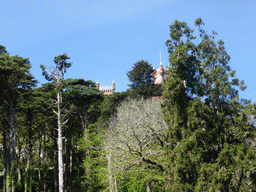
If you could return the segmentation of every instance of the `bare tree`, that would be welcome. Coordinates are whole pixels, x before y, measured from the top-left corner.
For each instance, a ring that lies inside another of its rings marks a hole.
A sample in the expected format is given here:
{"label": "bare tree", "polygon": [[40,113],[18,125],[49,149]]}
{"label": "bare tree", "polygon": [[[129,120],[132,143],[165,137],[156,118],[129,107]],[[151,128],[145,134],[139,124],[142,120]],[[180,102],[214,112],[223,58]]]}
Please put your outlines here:
{"label": "bare tree", "polygon": [[57,115],[58,119],[58,137],[57,141],[58,145],[58,168],[59,192],[63,192],[63,184],[64,186],[63,179],[63,150],[62,139],[63,141],[62,132],[62,127],[67,123],[68,119],[63,122],[62,119],[62,88],[64,77],[64,73],[66,72],[66,68],[68,68],[73,64],[65,62],[67,59],[71,59],[65,54],[61,55],[60,55],[54,59],[56,66],[52,72],[45,70],[45,66],[39,66],[43,69],[43,74],[47,80],[51,81],[53,80],[55,84],[56,88],[57,96],[57,100],[53,103],[57,105],[57,113],[52,107],[53,112]]}
{"label": "bare tree", "polygon": [[148,176],[144,181],[147,185],[148,192],[150,189],[151,180],[160,180],[165,166],[164,153],[163,149],[165,145],[164,136],[168,127],[163,118],[163,115],[161,111],[161,106],[160,99],[136,100],[131,100],[129,99],[122,103],[117,109],[117,113],[111,118],[108,132],[106,135],[106,148],[108,164],[109,179],[110,191],[115,191],[113,183],[114,183],[115,174],[128,172],[136,168],[136,170],[140,169],[142,171],[146,170]]}

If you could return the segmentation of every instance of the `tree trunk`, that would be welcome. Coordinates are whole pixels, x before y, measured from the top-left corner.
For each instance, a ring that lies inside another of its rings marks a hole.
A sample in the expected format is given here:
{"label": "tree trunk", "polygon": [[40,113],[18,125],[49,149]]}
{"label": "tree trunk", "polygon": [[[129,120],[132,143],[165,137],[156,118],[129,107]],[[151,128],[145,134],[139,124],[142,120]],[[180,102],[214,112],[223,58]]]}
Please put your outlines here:
{"label": "tree trunk", "polygon": [[10,165],[11,167],[10,163],[11,162],[7,163],[6,178],[6,191],[9,192],[11,191],[11,174]]}
{"label": "tree trunk", "polygon": [[64,140],[63,145],[63,167],[64,165],[63,170],[63,191],[66,192],[67,186],[66,180],[67,178],[67,144]]}
{"label": "tree trunk", "polygon": [[21,164],[22,166],[21,159],[21,152],[23,149],[22,145],[22,141],[19,139],[18,140],[19,144],[18,147],[19,145],[18,150],[17,165],[18,182],[20,184],[22,184],[22,173]]}
{"label": "tree trunk", "polygon": [[58,92],[57,95],[58,111],[58,160],[59,182],[59,192],[63,192],[63,151],[62,134],[62,130],[61,113],[61,100],[62,100],[61,96],[61,92]]}
{"label": "tree trunk", "polygon": [[[81,118],[82,132],[82,136],[86,138],[85,139],[89,142],[88,143],[90,142],[88,135],[87,128],[89,123],[88,119],[89,115],[87,113],[85,108],[79,112],[80,120]],[[91,172],[91,167],[87,166],[85,170],[85,174],[89,180],[90,175],[92,171]],[[90,149],[88,148],[83,150],[83,157],[85,158],[90,155]]]}
{"label": "tree trunk", "polygon": [[69,182],[70,190],[68,191],[72,192],[72,182],[73,180],[72,175],[73,177],[72,172],[72,164],[73,166],[72,162],[72,158],[73,144],[73,137],[71,134],[70,148],[70,169],[69,174],[70,172]]}
{"label": "tree trunk", "polygon": [[4,170],[3,186],[3,192],[9,192],[9,189],[8,184],[9,186],[8,177],[9,166],[10,158],[10,150],[8,146],[8,140],[6,131],[8,130],[4,129],[3,130],[3,146],[4,162],[4,168],[3,172]]}
{"label": "tree trunk", "polygon": [[110,146],[107,150],[107,154],[108,164],[109,180],[109,184],[110,192],[113,192],[113,185],[112,176],[112,172],[111,157],[112,153],[110,152],[112,152]]}
{"label": "tree trunk", "polygon": [[118,192],[116,179],[115,177],[115,184],[114,182],[115,188],[115,192]]}
{"label": "tree trunk", "polygon": [[10,106],[10,123],[9,121],[10,127],[10,134],[11,148],[10,152],[11,158],[10,164],[11,164],[10,178],[11,184],[11,188],[12,192],[16,191],[15,190],[15,169],[16,171],[15,164],[15,157],[16,141],[16,134],[15,117],[15,110],[13,106],[13,103],[11,103]]}
{"label": "tree trunk", "polygon": [[39,138],[39,158],[38,173],[38,179],[39,177],[38,186],[39,192],[41,192],[41,145],[42,133]]}
{"label": "tree trunk", "polygon": [[[32,165],[32,127],[30,126],[28,130],[28,153],[29,151],[27,161],[27,167],[26,169],[27,175],[25,179],[25,192],[32,191],[32,167],[31,169]],[[28,123],[30,123],[29,121]]]}
{"label": "tree trunk", "polygon": [[21,165],[20,161],[21,157],[21,147],[19,147],[18,150],[18,159],[17,166],[18,178],[18,182],[21,183]]}
{"label": "tree trunk", "polygon": [[46,162],[47,161],[46,157],[47,159],[46,154],[46,143],[45,145],[46,141],[45,132],[44,134],[44,153],[43,157],[44,167],[44,192],[46,192],[46,170],[47,172],[46,166]]}
{"label": "tree trunk", "polygon": [[65,164],[66,162],[65,173],[65,192],[67,192],[67,189],[70,183],[69,181],[70,177],[70,155],[71,145],[71,141],[70,134],[67,139],[66,149]]}
{"label": "tree trunk", "polygon": [[55,170],[54,179],[54,188],[55,192],[58,192],[58,152],[57,148],[58,149],[56,137],[57,136],[57,132],[58,131],[54,130],[54,166]]}
{"label": "tree trunk", "polygon": [[150,183],[150,181],[147,181],[146,186],[147,184],[147,192],[151,192]]}

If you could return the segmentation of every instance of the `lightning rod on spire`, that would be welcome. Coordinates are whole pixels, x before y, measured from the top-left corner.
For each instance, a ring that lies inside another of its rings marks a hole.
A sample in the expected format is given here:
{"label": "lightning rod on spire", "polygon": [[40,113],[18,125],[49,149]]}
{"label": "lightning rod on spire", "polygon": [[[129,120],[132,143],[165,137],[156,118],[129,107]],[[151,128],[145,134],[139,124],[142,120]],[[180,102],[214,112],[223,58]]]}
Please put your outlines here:
{"label": "lightning rod on spire", "polygon": [[161,62],[161,51],[159,51],[160,57],[160,64]]}
{"label": "lightning rod on spire", "polygon": [[159,51],[160,57],[160,65],[162,65],[161,58],[161,51]]}

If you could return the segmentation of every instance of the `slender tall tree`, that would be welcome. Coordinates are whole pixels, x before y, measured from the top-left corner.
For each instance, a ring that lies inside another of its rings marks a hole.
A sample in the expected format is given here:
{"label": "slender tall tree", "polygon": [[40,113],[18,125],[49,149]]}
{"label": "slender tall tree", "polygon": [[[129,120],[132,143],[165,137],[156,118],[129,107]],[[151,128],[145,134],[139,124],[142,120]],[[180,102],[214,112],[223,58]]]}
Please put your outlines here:
{"label": "slender tall tree", "polygon": [[57,106],[57,112],[53,109],[52,109],[57,116],[58,118],[58,137],[57,141],[58,147],[58,172],[59,188],[59,192],[63,192],[63,181],[64,183],[63,176],[63,146],[62,141],[63,143],[62,130],[63,126],[67,123],[68,119],[64,121],[62,121],[62,112],[63,108],[62,103],[62,90],[63,86],[64,74],[65,73],[67,68],[71,67],[72,63],[67,63],[67,60],[71,58],[64,54],[58,56],[54,58],[54,62],[56,65],[52,72],[46,70],[46,66],[40,65],[41,70],[42,68],[43,75],[47,80],[52,81],[54,82],[56,93],[56,100],[54,101]]}

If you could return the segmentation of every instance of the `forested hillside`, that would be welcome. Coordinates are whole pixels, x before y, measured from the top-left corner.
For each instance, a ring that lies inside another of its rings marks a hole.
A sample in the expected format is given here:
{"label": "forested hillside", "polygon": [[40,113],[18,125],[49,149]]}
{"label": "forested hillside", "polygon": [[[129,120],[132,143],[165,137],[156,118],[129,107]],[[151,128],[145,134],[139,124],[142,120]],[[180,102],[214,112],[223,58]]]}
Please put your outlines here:
{"label": "forested hillside", "polygon": [[17,56],[10,56],[6,48],[0,44],[0,145],[0,172],[0,192],[29,191],[47,192],[99,191],[119,192],[134,191],[146,192],[175,191],[256,191],[256,175],[255,126],[256,104],[239,97],[239,92],[247,89],[243,81],[235,77],[235,72],[231,68],[232,61],[226,51],[222,40],[215,41],[218,32],[207,33],[203,28],[203,20],[199,17],[195,22],[196,29],[190,28],[185,22],[175,21],[170,25],[170,38],[166,42],[169,55],[169,63],[163,85],[155,85],[153,76],[155,69],[145,60],[137,61],[127,75],[131,83],[126,92],[105,95],[96,88],[96,83],[90,80],[65,78],[66,70],[74,65],[66,54],[55,56],[53,66],[41,65],[42,75],[50,82],[37,87],[38,82],[30,72],[31,64],[28,58]]}

